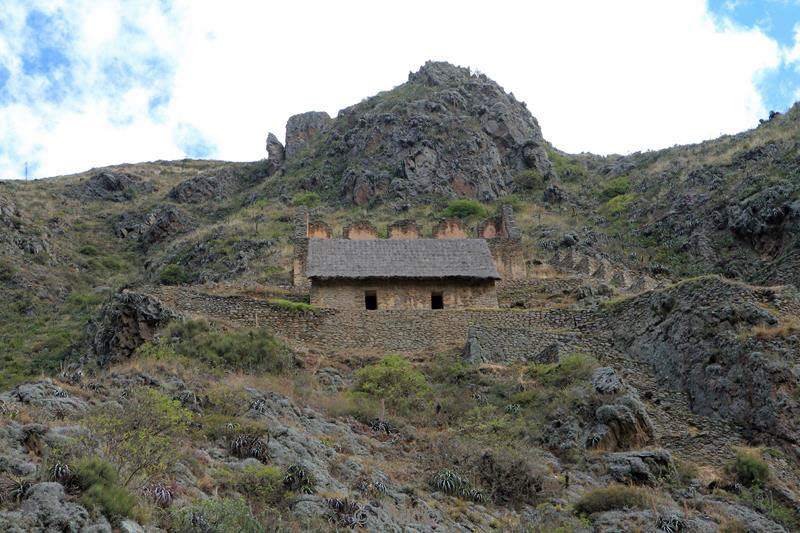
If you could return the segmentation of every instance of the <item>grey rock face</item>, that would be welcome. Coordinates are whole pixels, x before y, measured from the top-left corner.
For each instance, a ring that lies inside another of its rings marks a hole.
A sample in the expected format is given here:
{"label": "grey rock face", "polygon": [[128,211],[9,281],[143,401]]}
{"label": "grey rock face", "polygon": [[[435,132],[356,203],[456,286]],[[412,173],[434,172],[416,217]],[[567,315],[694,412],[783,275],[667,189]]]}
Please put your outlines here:
{"label": "grey rock face", "polygon": [[[331,118],[327,113],[313,111],[291,116],[287,122],[286,131],[286,138],[285,157],[290,158],[304,146],[310,139],[316,135],[331,122]],[[269,150],[269,136],[267,149]],[[278,148],[273,145],[274,149]]]}
{"label": "grey rock face", "polygon": [[266,148],[268,154],[267,167],[267,175],[270,176],[276,173],[284,163],[285,157],[286,155],[284,147],[273,133],[270,132],[267,137]]}
{"label": "grey rock face", "polygon": [[604,456],[609,476],[615,481],[627,484],[647,485],[654,486],[658,481],[671,473],[674,469],[672,458],[668,451],[661,449],[612,453]]}
{"label": "grey rock face", "polygon": [[135,195],[154,191],[155,187],[150,183],[144,181],[138,176],[125,173],[115,173],[106,171],[95,174],[85,182],[78,185],[71,191],[71,195],[92,200],[100,200],[116,202],[130,201]]}
{"label": "grey rock face", "polygon": [[168,239],[184,231],[189,225],[189,218],[179,209],[172,206],[166,206],[159,211],[156,215],[153,224],[148,227],[146,231],[142,234],[141,241],[144,246],[148,247]]}
{"label": "grey rock face", "polygon": [[618,324],[625,324],[616,329],[615,337],[619,347],[651,364],[663,384],[674,389],[686,391],[693,411],[708,416],[719,416],[740,424],[754,437],[760,434],[769,435],[795,443],[800,442],[800,405],[791,392],[800,386],[800,381],[793,367],[793,347],[786,341],[776,337],[769,346],[762,345],[758,348],[741,333],[748,333],[754,324],[776,324],[776,319],[756,303],[752,290],[710,278],[680,285],[666,293],[653,292],[638,298],[619,309]]}
{"label": "grey rock face", "polygon": [[89,406],[84,400],[72,396],[48,379],[38,382],[19,385],[9,393],[0,395],[0,401],[11,402],[15,401],[27,405],[31,405],[45,409],[55,416],[62,415],[73,415],[85,413]]}
{"label": "grey rock face", "polygon": [[113,360],[128,358],[138,346],[152,338],[157,329],[163,326],[169,321],[178,317],[175,313],[165,308],[159,300],[147,295],[124,291],[116,295],[112,300],[103,307],[100,318],[97,322],[90,324],[87,335],[89,347],[99,364],[103,365]]}
{"label": "grey rock face", "polygon": [[202,175],[193,177],[178,184],[168,193],[169,197],[177,202],[195,204],[211,199],[217,199],[226,197],[230,191],[230,186],[224,176],[214,176]]}
{"label": "grey rock face", "polygon": [[102,533],[111,533],[112,529],[106,520],[102,518],[98,521],[92,521],[87,510],[80,505],[67,501],[63,486],[57,483],[39,483],[31,486],[19,511],[4,513],[0,512],[0,526],[5,522],[13,529],[9,531],[22,531],[48,533],[81,533],[85,532]]}
{"label": "grey rock face", "polygon": [[602,367],[595,370],[592,376],[592,385],[598,393],[607,395],[620,394],[626,389],[623,381],[618,375],[614,369],[610,367]]}
{"label": "grey rock face", "polygon": [[617,399],[614,403],[604,405],[596,409],[595,416],[599,423],[593,430],[589,438],[589,446],[602,446],[608,449],[616,449],[623,450],[643,446],[652,442],[654,438],[654,429],[643,403],[634,394],[630,393]]}
{"label": "grey rock face", "polygon": [[[428,62],[418,72],[410,74],[407,83],[341,111],[335,120],[320,133],[325,138],[319,151],[304,158],[289,159],[297,152],[291,143],[287,126],[286,175],[302,171],[307,177],[304,186],[309,189],[329,189],[348,202],[363,205],[378,195],[416,204],[433,195],[460,196],[491,200],[514,189],[513,177],[520,172],[533,169],[546,178],[555,177],[538,123],[524,105],[486,76],[473,74],[467,69],[440,62]],[[304,130],[293,123],[291,130]],[[341,176],[341,180],[333,181],[330,176]],[[317,170],[307,171],[313,162]]]}

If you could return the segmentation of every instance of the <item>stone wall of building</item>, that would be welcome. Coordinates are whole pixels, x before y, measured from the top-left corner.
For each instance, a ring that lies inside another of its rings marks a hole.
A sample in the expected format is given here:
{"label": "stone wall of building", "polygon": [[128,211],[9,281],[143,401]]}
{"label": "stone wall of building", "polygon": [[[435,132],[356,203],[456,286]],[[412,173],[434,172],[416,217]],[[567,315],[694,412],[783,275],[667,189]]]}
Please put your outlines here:
{"label": "stone wall of building", "polygon": [[433,292],[441,294],[445,309],[483,308],[497,308],[498,302],[493,280],[480,281],[476,280],[343,280],[314,280],[311,289],[311,303],[323,307],[360,310],[365,309],[365,296],[367,292],[373,292],[377,298],[378,309],[431,309]]}
{"label": "stone wall of building", "polygon": [[376,227],[368,221],[363,220],[354,222],[344,227],[343,230],[342,238],[353,240],[372,240],[378,238],[378,232]]}
{"label": "stone wall of building", "polygon": [[[532,310],[492,309],[407,310],[393,309],[370,311],[359,309],[321,309],[310,311],[295,311],[269,301],[238,297],[226,297],[197,293],[188,288],[166,287],[149,288],[148,293],[170,304],[170,308],[186,316],[216,319],[243,327],[265,326],[289,342],[297,341],[305,345],[328,350],[373,349],[383,351],[410,352],[438,347],[463,347],[470,327],[479,327],[485,330],[514,330],[543,340],[532,349],[547,345],[552,341],[560,340],[571,349],[580,349],[580,343],[570,341],[569,331],[606,331],[608,327],[602,314],[593,311],[560,309],[547,311]],[[597,338],[595,348],[602,347],[603,341]],[[502,331],[494,336],[499,339],[503,338]]]}

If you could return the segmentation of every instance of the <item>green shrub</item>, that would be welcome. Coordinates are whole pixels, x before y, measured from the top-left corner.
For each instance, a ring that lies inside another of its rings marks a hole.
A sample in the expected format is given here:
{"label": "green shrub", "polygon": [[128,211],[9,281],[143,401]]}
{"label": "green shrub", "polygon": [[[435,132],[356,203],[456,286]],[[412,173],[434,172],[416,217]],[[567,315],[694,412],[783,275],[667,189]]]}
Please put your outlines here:
{"label": "green shrub", "polygon": [[119,476],[114,466],[99,457],[87,457],[76,461],[72,467],[72,478],[75,484],[83,493],[80,498],[80,502],[87,508],[98,510],[113,522],[132,516],[137,503],[135,496],[126,488],[119,485]]}
{"label": "green shrub", "polygon": [[475,467],[477,477],[481,485],[486,488],[491,497],[497,504],[504,505],[510,503],[531,503],[542,488],[543,473],[532,466],[524,455],[507,450],[499,451],[484,452],[476,462]]}
{"label": "green shrub", "polygon": [[516,191],[531,191],[543,188],[546,180],[537,169],[529,169],[521,171],[514,175],[513,180]]}
{"label": "green shrub", "polygon": [[0,282],[8,282],[12,281],[17,271],[16,267],[12,264],[10,260],[4,258],[0,258]]}
{"label": "green shrub", "polygon": [[172,263],[167,265],[159,271],[159,279],[162,285],[179,285],[188,283],[191,281],[191,277],[181,265]]}
{"label": "green shrub", "polygon": [[291,360],[289,350],[264,328],[240,329],[229,331],[214,330],[205,321],[188,321],[174,324],[167,331],[168,338],[178,337],[178,341],[173,343],[174,350],[179,355],[201,360],[213,367],[222,367],[247,371],[263,371],[273,373],[281,373],[289,367]]}
{"label": "green shrub", "polygon": [[313,311],[319,309],[318,306],[302,302],[297,302],[285,299],[279,298],[275,298],[267,300],[271,303],[290,310],[297,311]]}
{"label": "green shrub", "polygon": [[527,371],[528,375],[536,380],[538,384],[553,387],[564,387],[582,381],[588,381],[594,371],[599,365],[596,359],[591,356],[584,354],[577,353],[563,357],[558,363],[544,364],[534,364],[529,367]]}
{"label": "green shrub", "polygon": [[416,370],[406,358],[394,355],[385,357],[377,363],[363,367],[356,372],[356,391],[385,401],[390,407],[401,410],[424,407],[431,393],[431,389],[423,374]]}
{"label": "green shrub", "polygon": [[614,178],[602,184],[599,194],[602,199],[609,200],[615,196],[624,195],[629,192],[631,185],[628,177],[620,176],[621,177]]}
{"label": "green shrub", "polygon": [[86,457],[80,459],[73,464],[71,468],[76,485],[83,490],[87,490],[94,485],[113,486],[118,484],[119,478],[117,471],[110,463],[98,457]]}
{"label": "green shrub", "polygon": [[758,486],[763,486],[769,477],[769,468],[768,464],[752,452],[744,450],[737,450],[735,459],[727,465],[726,471],[739,483],[747,487]]}
{"label": "green shrub", "polygon": [[132,517],[137,503],[136,497],[126,488],[118,486],[110,486],[97,484],[92,486],[81,495],[80,503],[89,509],[95,509],[100,511],[113,523],[128,517]]}
{"label": "green shrub", "polygon": [[631,509],[646,509],[651,507],[653,499],[649,491],[638,487],[619,485],[614,485],[591,490],[585,493],[575,505],[574,509],[577,514],[589,514],[614,510]]}
{"label": "green shrub", "polygon": [[223,476],[221,483],[223,488],[235,491],[240,493],[249,499],[274,505],[282,500],[284,493],[284,475],[277,467],[262,465],[250,465],[239,471],[232,471]]}
{"label": "green shrub", "polygon": [[299,206],[305,206],[309,208],[312,208],[316,206],[320,203],[320,197],[318,193],[311,191],[307,191],[295,195],[292,200],[292,205],[296,207]]}
{"label": "green shrub", "polygon": [[[174,533],[196,533],[203,531],[249,533],[263,533],[264,529],[252,513],[247,503],[243,498],[208,499],[178,508],[174,508],[170,515],[170,530]],[[203,524],[202,528],[198,528],[198,523]]]}
{"label": "green shrub", "polygon": [[624,212],[635,199],[635,193],[628,193],[613,197],[607,202],[606,207],[609,214],[618,214]]}
{"label": "green shrub", "polygon": [[443,212],[446,217],[468,218],[473,217],[483,218],[487,216],[487,210],[478,201],[471,199],[456,199],[449,202],[447,207]]}
{"label": "green shrub", "polygon": [[558,177],[562,180],[568,182],[576,182],[581,180],[586,177],[588,173],[584,167],[579,163],[570,161],[567,157],[553,150],[547,150],[548,156]]}
{"label": "green shrub", "polygon": [[124,477],[123,486],[128,486],[135,477],[149,478],[161,474],[167,470],[169,461],[173,459],[178,440],[187,433],[191,412],[183,408],[178,400],[173,400],[154,389],[142,388],[133,391],[122,410],[108,410],[90,419],[90,426],[95,436],[99,439],[107,457],[117,465],[117,472]]}
{"label": "green shrub", "polygon": [[83,246],[78,250],[80,254],[87,256],[92,257],[99,255],[99,252],[95,246],[87,244]]}

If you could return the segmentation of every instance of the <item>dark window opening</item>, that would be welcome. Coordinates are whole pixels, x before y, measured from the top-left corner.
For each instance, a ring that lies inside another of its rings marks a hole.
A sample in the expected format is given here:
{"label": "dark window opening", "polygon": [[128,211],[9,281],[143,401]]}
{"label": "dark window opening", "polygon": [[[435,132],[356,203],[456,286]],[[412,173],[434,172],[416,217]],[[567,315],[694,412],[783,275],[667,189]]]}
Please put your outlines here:
{"label": "dark window opening", "polygon": [[378,310],[377,296],[375,291],[365,291],[365,308],[368,310]]}
{"label": "dark window opening", "polygon": [[444,309],[443,298],[443,294],[440,292],[433,292],[431,295],[431,309]]}

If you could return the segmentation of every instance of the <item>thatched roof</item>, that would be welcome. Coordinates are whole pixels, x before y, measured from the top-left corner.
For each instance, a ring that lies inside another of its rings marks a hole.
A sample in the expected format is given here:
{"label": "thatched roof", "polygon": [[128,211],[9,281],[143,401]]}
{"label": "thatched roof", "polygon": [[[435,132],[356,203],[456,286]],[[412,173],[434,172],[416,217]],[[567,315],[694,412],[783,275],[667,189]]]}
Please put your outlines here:
{"label": "thatched roof", "polygon": [[331,239],[310,239],[306,272],[307,278],[335,279],[400,278],[463,278],[500,279],[486,242],[482,239],[419,239],[399,240],[385,239],[363,240]]}

